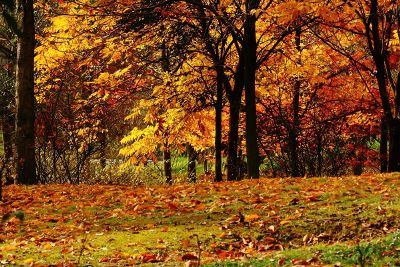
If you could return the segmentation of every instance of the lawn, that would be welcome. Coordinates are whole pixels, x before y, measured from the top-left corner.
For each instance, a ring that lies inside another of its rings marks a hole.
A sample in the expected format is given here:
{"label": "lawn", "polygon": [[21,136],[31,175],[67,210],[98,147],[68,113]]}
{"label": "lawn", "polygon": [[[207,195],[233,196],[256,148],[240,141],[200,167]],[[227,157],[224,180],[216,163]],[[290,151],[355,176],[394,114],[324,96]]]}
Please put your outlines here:
{"label": "lawn", "polygon": [[123,266],[139,264],[159,266],[197,266],[199,262],[207,266],[284,266],[301,265],[374,266],[400,266],[400,174],[384,175],[367,175],[355,177],[279,179],[264,179],[217,183],[205,182],[192,185],[182,184],[171,186],[138,187],[90,185],[69,185],[9,186],[5,188],[5,201],[1,203],[1,212],[3,219],[0,230],[0,264],[42,266],[57,264],[68,266]]}

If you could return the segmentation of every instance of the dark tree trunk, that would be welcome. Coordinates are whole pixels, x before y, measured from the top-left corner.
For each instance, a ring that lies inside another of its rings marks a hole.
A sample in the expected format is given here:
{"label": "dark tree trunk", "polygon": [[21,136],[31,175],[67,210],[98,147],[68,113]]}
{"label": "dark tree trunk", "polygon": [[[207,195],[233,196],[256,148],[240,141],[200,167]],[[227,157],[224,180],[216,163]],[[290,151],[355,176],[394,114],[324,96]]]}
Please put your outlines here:
{"label": "dark tree trunk", "polygon": [[106,133],[100,133],[100,165],[102,169],[105,169],[106,165],[106,154],[107,138]]}
{"label": "dark tree trunk", "polygon": [[391,172],[396,172],[400,171],[400,163],[399,165],[400,157],[400,119],[396,118],[392,120],[391,126],[389,130],[389,154],[388,171]]}
{"label": "dark tree trunk", "polygon": [[35,118],[34,93],[34,54],[35,36],[33,6],[33,0],[16,0],[17,14],[17,21],[19,30],[22,34],[18,36],[17,43],[16,87],[16,174],[17,182],[23,184],[37,184],[35,154],[35,145],[34,122]]}
{"label": "dark tree trunk", "polygon": [[249,178],[259,178],[259,155],[257,137],[257,124],[255,84],[256,79],[257,59],[256,21],[257,17],[250,11],[257,9],[259,5],[259,0],[246,0],[246,11],[247,15],[244,27],[245,49],[245,79],[246,123],[246,141],[247,163],[247,172]]}
{"label": "dark tree trunk", "polygon": [[381,173],[386,173],[388,170],[388,133],[387,124],[384,117],[381,120],[381,127],[380,146],[380,169]]}
{"label": "dark tree trunk", "polygon": [[363,172],[363,164],[361,162],[357,162],[353,167],[353,175],[358,176],[360,176]]}
{"label": "dark tree trunk", "polygon": [[164,146],[164,172],[166,179],[166,183],[171,185],[173,183],[172,174],[171,155],[168,143],[165,143]]}
{"label": "dark tree trunk", "polygon": [[317,173],[320,178],[322,176],[323,160],[323,153],[322,140],[322,136],[323,135],[319,134],[317,136]]}
{"label": "dark tree trunk", "polygon": [[247,165],[244,158],[242,149],[240,147],[240,139],[239,141],[239,145],[238,160],[239,166],[238,170],[238,174],[239,180],[242,180],[247,172]]}
{"label": "dark tree trunk", "polygon": [[[399,147],[400,129],[398,114],[393,115],[389,98],[390,96],[387,90],[386,81],[387,71],[385,65],[386,49],[383,47],[380,28],[379,29],[380,17],[378,6],[378,0],[371,0],[370,5],[370,15],[368,19],[369,24],[366,27],[366,34],[370,51],[373,57],[376,69],[376,77],[385,119],[388,128],[389,140],[388,172],[399,171],[400,151]],[[395,108],[398,109],[397,104],[399,103],[395,103]],[[394,100],[397,102],[397,96]]]}
{"label": "dark tree trunk", "polygon": [[229,126],[230,124],[229,133],[228,147],[227,160],[227,164],[228,172],[227,179],[230,181],[239,179],[239,172],[238,174],[239,166],[238,156],[239,132],[240,106],[240,99],[235,101],[230,101],[230,105],[229,112],[230,110]]}
{"label": "dark tree trunk", "polygon": [[215,111],[216,115],[215,122],[215,175],[215,181],[218,182],[222,181],[222,120],[223,98],[223,82],[224,76],[223,78],[224,73],[223,66],[219,64],[216,68],[217,76],[217,98],[215,106]]}
{"label": "dark tree trunk", "polygon": [[239,57],[239,60],[235,74],[235,82],[233,90],[227,89],[230,88],[229,80],[225,78],[224,83],[228,97],[230,106],[229,107],[229,115],[230,113],[229,122],[228,144],[227,161],[227,166],[228,172],[227,179],[230,181],[239,179],[238,173],[239,167],[238,153],[239,137],[239,126],[240,116],[241,102],[244,85],[244,59],[246,55],[242,52]]}
{"label": "dark tree trunk", "polygon": [[193,183],[197,182],[196,181],[196,164],[197,154],[195,149],[189,144],[187,145],[188,163],[188,180]]}

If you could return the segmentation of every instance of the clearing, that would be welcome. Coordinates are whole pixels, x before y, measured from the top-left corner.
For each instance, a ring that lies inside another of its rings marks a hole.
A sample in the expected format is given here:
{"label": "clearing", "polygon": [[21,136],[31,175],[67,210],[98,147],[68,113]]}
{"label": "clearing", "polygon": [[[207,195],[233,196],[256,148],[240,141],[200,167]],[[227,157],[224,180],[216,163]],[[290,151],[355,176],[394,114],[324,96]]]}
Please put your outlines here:
{"label": "clearing", "polygon": [[3,219],[0,229],[0,265],[17,265],[46,266],[52,264],[62,266],[123,266],[139,264],[161,266],[198,266],[198,259],[207,266],[263,266],[320,265],[400,266],[400,174],[381,175],[373,174],[354,177],[244,180],[239,182],[184,184],[171,186],[135,187],[124,186],[78,185],[9,186],[5,188],[4,202],[0,202]]}

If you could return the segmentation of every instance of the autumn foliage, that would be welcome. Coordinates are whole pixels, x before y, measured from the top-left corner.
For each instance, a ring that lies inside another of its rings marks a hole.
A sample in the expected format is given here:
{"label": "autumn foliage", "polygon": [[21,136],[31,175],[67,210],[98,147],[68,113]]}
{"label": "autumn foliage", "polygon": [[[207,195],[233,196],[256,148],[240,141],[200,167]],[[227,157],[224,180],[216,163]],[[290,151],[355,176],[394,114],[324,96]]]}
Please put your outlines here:
{"label": "autumn foliage", "polygon": [[59,266],[101,265],[108,266],[125,266],[150,263],[195,266],[223,261],[242,261],[246,263],[278,266],[291,265],[341,265],[399,265],[399,206],[400,134],[400,1],[356,0],[351,1],[277,0],[36,0],[0,0],[0,119],[2,148],[0,154],[0,265]]}
{"label": "autumn foliage", "polygon": [[[191,185],[184,184],[172,186],[141,187],[86,185],[52,185],[29,187],[7,186],[1,208],[3,219],[0,226],[2,243],[0,247],[2,264],[31,264],[35,266],[54,264],[72,266],[87,264],[106,266],[121,265],[127,266],[144,263],[167,263],[178,266],[191,262],[195,267],[199,259],[202,264],[218,261],[250,259],[254,258],[278,261],[283,265],[311,265],[336,264],[321,252],[292,256],[280,253],[303,246],[310,247],[317,244],[324,246],[345,242],[350,246],[388,234],[395,233],[399,226],[398,209],[399,179],[398,175],[364,176],[359,177],[298,179],[266,179],[219,183],[207,182]],[[376,256],[381,259],[397,256],[399,242],[394,239],[393,245],[383,248],[384,253]],[[357,254],[338,250],[341,255],[338,261],[353,260],[357,263]]]}

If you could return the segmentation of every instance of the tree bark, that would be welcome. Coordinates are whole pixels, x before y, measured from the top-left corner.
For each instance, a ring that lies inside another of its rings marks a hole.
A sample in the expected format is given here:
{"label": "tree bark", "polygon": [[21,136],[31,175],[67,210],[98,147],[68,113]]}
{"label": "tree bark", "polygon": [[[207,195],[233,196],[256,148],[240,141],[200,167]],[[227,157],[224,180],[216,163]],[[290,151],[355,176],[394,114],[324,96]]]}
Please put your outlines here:
{"label": "tree bark", "polygon": [[21,34],[18,36],[17,43],[16,85],[16,176],[17,182],[23,184],[36,184],[38,181],[36,175],[35,148],[35,144],[34,123],[35,119],[34,92],[34,55],[35,35],[33,5],[33,0],[17,0],[16,2],[18,27]]}
{"label": "tree bark", "polygon": [[166,179],[166,183],[171,185],[173,183],[172,174],[171,155],[168,143],[166,142],[164,145],[164,172]]}
{"label": "tree bark", "polygon": [[100,139],[100,165],[103,170],[106,168],[107,162],[106,156],[107,141],[107,137],[105,132],[101,132],[99,137]]}
{"label": "tree bark", "polygon": [[230,128],[229,128],[227,162],[228,173],[227,178],[229,181],[238,180],[239,178],[238,172],[239,168],[238,153],[239,130],[240,108],[240,99],[235,98],[234,102],[232,99],[230,102],[229,112],[230,114],[229,122]]}
{"label": "tree bark", "polygon": [[[400,164],[400,149],[399,145],[400,129],[398,114],[393,115],[390,102],[390,96],[387,91],[386,80],[387,73],[390,72],[390,69],[386,70],[385,63],[385,58],[387,55],[387,49],[383,47],[381,33],[379,24],[380,22],[380,15],[378,9],[378,0],[371,0],[370,5],[370,14],[368,18],[369,23],[365,28],[369,49],[373,57],[376,69],[376,77],[386,124],[389,137],[389,146],[388,169],[389,172],[398,171]],[[397,92],[396,91],[395,102],[395,110],[397,110]]]}
{"label": "tree bark", "polygon": [[256,79],[257,59],[256,21],[257,19],[255,15],[250,13],[259,7],[259,0],[246,0],[246,19],[244,27],[245,49],[245,99],[246,103],[245,107],[246,111],[246,136],[247,168],[247,173],[249,178],[259,178],[259,155],[257,137],[257,124],[255,84]]}
{"label": "tree bark", "polygon": [[391,172],[396,172],[400,171],[400,163],[399,165],[400,157],[400,119],[396,118],[395,117],[392,121],[391,126],[389,130],[389,154],[388,171]]}
{"label": "tree bark", "polygon": [[[291,174],[292,177],[299,177],[300,173],[298,163],[298,150],[297,152],[298,144],[298,133],[300,125],[299,114],[300,94],[301,86],[301,82],[299,77],[297,77],[294,86],[292,103],[293,121],[291,126],[289,130],[288,138],[289,158],[289,162]],[[297,52],[300,54],[301,50],[301,30],[302,29],[298,28],[295,33],[295,40]],[[300,55],[297,64],[301,64]]]}
{"label": "tree bark", "polygon": [[208,160],[205,158],[203,162],[203,166],[204,172],[205,174],[209,174],[208,165]]}
{"label": "tree bark", "polygon": [[388,133],[387,124],[384,117],[381,120],[381,127],[380,146],[380,169],[381,173],[386,173],[388,170]]}
{"label": "tree bark", "polygon": [[317,136],[316,140],[317,142],[317,173],[320,178],[322,176],[323,162],[323,154],[322,139],[322,135],[318,133]]}
{"label": "tree bark", "polygon": [[187,145],[188,163],[188,180],[193,183],[197,182],[196,181],[196,164],[197,154],[195,149],[189,144]]}
{"label": "tree bark", "polygon": [[217,98],[215,106],[215,111],[216,115],[215,122],[215,181],[218,182],[222,181],[222,124],[223,94],[223,79],[224,71],[222,65],[218,65],[216,68],[217,78],[216,76],[217,82]]}

